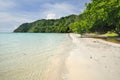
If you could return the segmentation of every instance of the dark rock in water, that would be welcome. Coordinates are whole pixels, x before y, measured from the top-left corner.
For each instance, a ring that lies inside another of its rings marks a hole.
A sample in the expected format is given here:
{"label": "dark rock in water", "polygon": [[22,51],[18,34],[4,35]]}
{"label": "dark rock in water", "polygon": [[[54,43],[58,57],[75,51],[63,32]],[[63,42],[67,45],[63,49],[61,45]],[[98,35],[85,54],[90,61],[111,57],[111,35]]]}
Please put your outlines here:
{"label": "dark rock in water", "polygon": [[92,56],[90,56],[90,59],[92,59]]}

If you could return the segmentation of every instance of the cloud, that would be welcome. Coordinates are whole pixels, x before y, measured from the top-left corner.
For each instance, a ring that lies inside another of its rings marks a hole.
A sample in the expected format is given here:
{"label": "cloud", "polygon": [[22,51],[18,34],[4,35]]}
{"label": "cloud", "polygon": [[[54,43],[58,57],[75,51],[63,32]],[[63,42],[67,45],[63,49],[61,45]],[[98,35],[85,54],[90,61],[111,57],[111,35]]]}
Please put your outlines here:
{"label": "cloud", "polygon": [[33,21],[25,17],[17,16],[16,15],[4,12],[0,12],[0,15],[3,15],[1,16],[0,17],[0,24],[1,22],[0,27],[0,31],[3,32],[8,32],[12,31],[18,27],[19,25],[23,23]]}
{"label": "cloud", "polygon": [[16,6],[17,6],[15,2],[8,0],[0,0],[0,11],[4,11],[9,10],[15,7]]}
{"label": "cloud", "polygon": [[66,16],[72,14],[77,14],[76,6],[75,8],[73,5],[66,3],[57,3],[53,4],[51,3],[47,3],[43,5],[44,10],[43,14],[46,15],[51,14],[49,13],[54,13],[55,14],[55,18],[59,18],[63,16]]}
{"label": "cloud", "polygon": [[0,18],[0,22],[4,23],[15,22],[13,23],[19,22],[17,23],[23,22],[30,21],[30,19],[25,19],[27,18],[16,16],[8,13],[2,12],[4,13],[0,13],[0,15],[3,15],[1,16],[0,16],[1,20]]}
{"label": "cloud", "polygon": [[47,19],[55,19],[56,17],[55,18],[56,14],[52,13],[51,13],[47,15],[46,18]]}
{"label": "cloud", "polygon": [[[17,5],[18,3],[15,4],[15,2],[8,3],[8,1],[6,6],[5,4],[1,6],[3,7],[2,8],[7,10],[5,11],[1,11],[0,13],[0,23],[3,23],[1,24],[0,25],[0,31],[5,31],[6,28],[8,32],[9,31],[12,31],[21,24],[26,22],[30,22],[40,19],[44,18],[45,19],[54,19],[59,18],[63,16],[67,16],[67,15],[72,14],[76,11],[74,11],[75,9],[76,8],[72,5],[65,3],[53,3],[55,4],[51,3],[46,3],[40,6],[41,7],[42,7],[42,11],[40,7],[40,9],[36,11],[31,12],[27,11],[20,10],[16,11],[17,8],[12,10],[8,10],[14,8],[15,6],[19,6]],[[1,2],[0,0],[0,4],[2,4]],[[20,6],[20,4],[18,5]],[[13,4],[15,5],[12,5]],[[22,7],[22,4],[21,5]],[[1,10],[1,7],[0,9]]]}
{"label": "cloud", "polygon": [[51,4],[53,3],[48,3],[43,6],[48,7],[48,9],[53,9],[66,10],[70,10],[74,8],[73,5],[66,3],[57,3]]}
{"label": "cloud", "polygon": [[[90,1],[88,0],[77,0],[79,1],[73,0],[0,0],[0,31],[7,31],[11,32],[12,31],[21,24],[26,22],[30,22],[40,19],[54,19],[59,18],[63,16],[66,16],[72,14],[78,14],[84,10],[84,7],[80,5],[82,4],[83,6],[84,1]],[[81,2],[83,3],[80,3]]]}

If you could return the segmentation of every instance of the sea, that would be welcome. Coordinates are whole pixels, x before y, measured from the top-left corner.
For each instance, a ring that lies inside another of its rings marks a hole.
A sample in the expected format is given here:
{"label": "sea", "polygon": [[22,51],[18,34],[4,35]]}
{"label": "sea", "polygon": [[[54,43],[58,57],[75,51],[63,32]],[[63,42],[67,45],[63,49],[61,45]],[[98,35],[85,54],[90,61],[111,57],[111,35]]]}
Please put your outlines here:
{"label": "sea", "polygon": [[60,54],[60,48],[70,47],[70,42],[69,44],[67,43],[71,40],[70,39],[68,35],[69,34],[51,33],[0,33],[0,80],[44,80],[45,72],[48,67],[49,63],[50,65],[51,58],[55,55]]}

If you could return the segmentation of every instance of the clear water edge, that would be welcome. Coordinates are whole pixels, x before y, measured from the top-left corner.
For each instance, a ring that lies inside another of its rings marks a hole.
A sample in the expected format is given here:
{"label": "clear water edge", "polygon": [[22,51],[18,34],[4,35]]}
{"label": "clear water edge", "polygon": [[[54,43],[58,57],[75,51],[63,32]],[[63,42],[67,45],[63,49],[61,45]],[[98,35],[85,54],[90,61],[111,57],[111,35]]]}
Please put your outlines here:
{"label": "clear water edge", "polygon": [[6,33],[2,34],[0,34],[0,80],[35,80],[44,80],[44,75],[45,71],[50,63],[52,57],[57,54],[61,54],[63,53],[58,50],[61,48],[70,47],[69,40],[70,40],[67,34],[52,34],[46,33],[48,34],[40,33]]}

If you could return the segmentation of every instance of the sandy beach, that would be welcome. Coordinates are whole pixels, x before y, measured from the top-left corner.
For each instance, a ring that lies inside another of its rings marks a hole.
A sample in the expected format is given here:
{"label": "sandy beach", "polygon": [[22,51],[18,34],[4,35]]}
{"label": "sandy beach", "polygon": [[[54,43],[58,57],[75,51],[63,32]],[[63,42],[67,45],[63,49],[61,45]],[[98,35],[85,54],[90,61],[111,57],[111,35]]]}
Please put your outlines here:
{"label": "sandy beach", "polygon": [[65,46],[60,46],[60,48],[58,50],[59,54],[53,56],[51,60],[51,62],[45,74],[45,80],[120,80],[120,52],[120,45],[115,43],[108,42],[100,39],[90,38],[81,38],[79,34],[75,34],[71,33],[67,35],[70,37],[70,42],[68,42],[67,47]]}
{"label": "sandy beach", "polygon": [[70,36],[74,45],[74,46],[70,52],[70,53],[66,60],[65,59],[65,64],[68,72],[67,76],[67,80],[120,80],[120,49],[120,45],[118,44],[105,41],[99,39],[89,38],[80,38],[80,35],[71,33],[69,36]]}
{"label": "sandy beach", "polygon": [[66,34],[47,34],[41,33],[35,34],[29,33],[31,34],[26,34],[21,33],[23,34],[1,34],[4,35],[0,40],[1,41],[0,52],[1,50],[0,57],[0,80],[120,80],[120,44],[113,43],[105,41],[100,39],[90,38],[81,38],[79,34],[72,34],[74,33]]}

